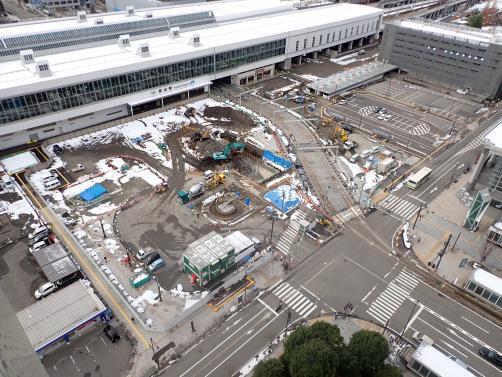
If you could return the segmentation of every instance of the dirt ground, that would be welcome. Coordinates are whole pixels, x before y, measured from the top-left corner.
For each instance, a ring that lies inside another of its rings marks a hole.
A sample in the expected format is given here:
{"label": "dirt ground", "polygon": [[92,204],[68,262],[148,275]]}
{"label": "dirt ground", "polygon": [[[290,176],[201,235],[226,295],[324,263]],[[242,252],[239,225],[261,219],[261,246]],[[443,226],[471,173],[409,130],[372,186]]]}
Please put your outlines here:
{"label": "dirt ground", "polygon": [[[216,126],[231,130],[240,132],[249,130],[255,126],[253,120],[243,113],[234,109],[230,107],[223,107],[216,106],[212,107],[207,107],[204,112],[204,117],[209,118],[216,118],[216,120],[210,119],[211,123],[212,123]],[[223,121],[220,119],[226,119]]]}

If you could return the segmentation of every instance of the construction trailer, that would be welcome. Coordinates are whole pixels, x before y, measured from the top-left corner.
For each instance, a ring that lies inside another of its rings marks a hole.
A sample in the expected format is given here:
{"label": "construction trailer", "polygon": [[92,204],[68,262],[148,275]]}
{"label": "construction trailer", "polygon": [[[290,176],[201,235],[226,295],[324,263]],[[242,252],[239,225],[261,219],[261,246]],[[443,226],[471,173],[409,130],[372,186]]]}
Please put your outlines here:
{"label": "construction trailer", "polygon": [[192,284],[201,286],[205,286],[215,281],[226,271],[234,265],[235,261],[235,249],[227,240],[217,233],[213,231],[196,241],[190,244],[185,251],[182,257],[182,268],[184,272],[189,274]]}

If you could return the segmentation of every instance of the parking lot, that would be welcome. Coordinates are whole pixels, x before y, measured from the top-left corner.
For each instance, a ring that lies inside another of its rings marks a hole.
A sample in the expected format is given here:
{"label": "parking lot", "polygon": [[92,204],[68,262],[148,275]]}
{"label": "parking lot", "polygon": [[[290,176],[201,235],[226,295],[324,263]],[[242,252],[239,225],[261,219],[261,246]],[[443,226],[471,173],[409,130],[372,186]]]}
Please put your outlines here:
{"label": "parking lot", "polygon": [[[324,109],[324,115],[330,117],[333,112],[343,115],[348,123],[357,129],[363,130],[369,133],[377,134],[381,132],[380,137],[408,150],[418,156],[425,156],[431,154],[440,144],[446,140],[448,134],[454,126],[452,122],[440,117],[414,109],[386,99],[365,94],[354,94],[351,98],[347,99],[346,103],[330,105]],[[458,125],[452,130],[458,132],[463,126]],[[385,114],[380,113],[384,108]]]}
{"label": "parking lot", "polygon": [[126,338],[123,328],[119,326],[115,326],[122,338],[113,344],[102,332],[103,325],[88,325],[91,326],[85,334],[73,338],[70,343],[55,350],[43,357],[42,362],[46,369],[50,377],[111,377],[120,376],[128,368],[133,348],[131,344]]}

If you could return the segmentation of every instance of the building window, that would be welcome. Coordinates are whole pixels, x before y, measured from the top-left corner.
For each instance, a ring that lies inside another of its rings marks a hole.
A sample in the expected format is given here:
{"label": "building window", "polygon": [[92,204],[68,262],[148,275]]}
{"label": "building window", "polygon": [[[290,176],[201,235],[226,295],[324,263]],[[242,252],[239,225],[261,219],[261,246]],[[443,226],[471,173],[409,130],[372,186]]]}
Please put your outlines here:
{"label": "building window", "polygon": [[334,42],[335,38],[335,32],[333,32],[332,37],[332,42]]}
{"label": "building window", "polygon": [[306,49],[307,47],[307,40],[305,37],[303,45],[303,49]]}
{"label": "building window", "polygon": [[299,49],[299,40],[297,40],[296,43],[295,47],[295,51],[298,51]]}
{"label": "building window", "polygon": [[359,24],[356,29],[356,36],[359,32]]}
{"label": "building window", "polygon": [[314,47],[315,45],[315,35],[312,39],[312,43],[311,47]]}
{"label": "building window", "polygon": [[323,40],[323,36],[321,33],[319,40],[319,45],[321,45]]}
{"label": "building window", "polygon": [[353,35],[353,29],[355,28],[351,27],[350,37],[351,36]]}
{"label": "building window", "polygon": [[223,52],[215,54],[155,67],[72,85],[0,100],[0,124],[7,123],[86,105],[160,87],[165,87],[173,83],[226,70],[239,66],[285,54],[286,39],[282,39]]}

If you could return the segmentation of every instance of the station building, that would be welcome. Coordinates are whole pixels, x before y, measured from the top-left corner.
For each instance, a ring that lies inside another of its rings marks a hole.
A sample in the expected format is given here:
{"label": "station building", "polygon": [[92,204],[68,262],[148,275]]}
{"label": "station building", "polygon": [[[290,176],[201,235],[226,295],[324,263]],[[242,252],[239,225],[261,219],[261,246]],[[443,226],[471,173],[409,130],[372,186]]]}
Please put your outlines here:
{"label": "station building", "polygon": [[403,20],[390,22],[385,24],[385,30],[379,53],[379,60],[394,65],[407,72],[410,78],[421,81],[437,83],[452,90],[464,89],[482,98],[495,99],[502,97],[502,32],[498,31],[493,32],[485,31],[464,26],[421,20]]}
{"label": "station building", "polygon": [[[273,76],[276,67],[289,68],[293,62],[300,62],[303,56],[345,51],[371,43],[378,37],[383,15],[383,10],[362,5],[343,3],[304,9],[279,10],[273,0],[272,5],[264,10],[243,9],[241,13],[227,10],[221,22],[212,10],[196,16],[187,12],[187,8],[180,8],[181,16],[176,19],[176,14],[156,16],[156,10],[144,12],[142,19],[130,9],[125,13],[102,16],[103,23],[96,22],[84,28],[80,19],[58,21],[60,25],[40,23],[26,25],[26,38],[19,39],[16,54],[4,54],[5,60],[0,62],[0,148],[4,149],[47,138],[163,106],[171,102],[209,91],[212,83],[218,80],[241,85]],[[6,35],[13,39],[23,24],[16,24],[17,32],[2,34],[4,48]],[[144,31],[150,27],[153,31],[149,35]],[[156,19],[156,24],[144,24]],[[35,40],[41,35],[43,40]]]}

